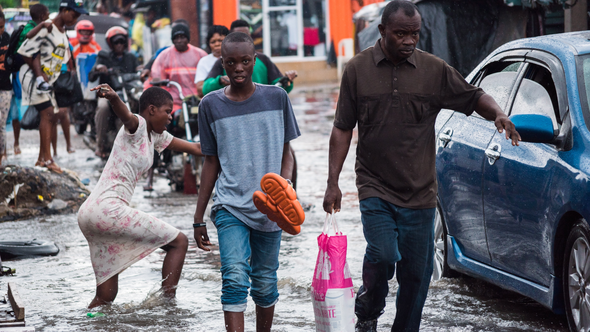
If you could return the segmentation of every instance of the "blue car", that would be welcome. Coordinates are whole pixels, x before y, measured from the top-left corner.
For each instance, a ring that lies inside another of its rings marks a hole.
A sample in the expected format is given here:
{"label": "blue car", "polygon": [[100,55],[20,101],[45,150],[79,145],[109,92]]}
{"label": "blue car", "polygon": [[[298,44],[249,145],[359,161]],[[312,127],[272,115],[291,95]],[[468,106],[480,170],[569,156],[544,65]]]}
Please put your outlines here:
{"label": "blue car", "polygon": [[438,203],[435,224],[435,266],[434,279],[460,272],[481,279],[531,298],[557,313],[565,313],[571,331],[590,331],[590,32],[586,31],[524,39],[511,42],[493,51],[466,79],[490,94],[514,123],[522,138],[519,146],[512,146],[503,133],[498,133],[493,122],[486,120],[475,113],[470,117],[448,110],[441,111],[435,126],[437,136],[436,167],[438,186]]}

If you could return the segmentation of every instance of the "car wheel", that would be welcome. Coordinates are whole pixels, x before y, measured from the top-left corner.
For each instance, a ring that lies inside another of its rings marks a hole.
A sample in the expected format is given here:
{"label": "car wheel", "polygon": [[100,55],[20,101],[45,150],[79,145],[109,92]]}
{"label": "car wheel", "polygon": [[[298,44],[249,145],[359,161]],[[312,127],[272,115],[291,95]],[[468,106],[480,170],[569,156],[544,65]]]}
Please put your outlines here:
{"label": "car wheel", "polygon": [[440,206],[437,204],[435,215],[434,226],[434,267],[432,277],[432,281],[436,281],[444,277],[453,277],[457,275],[457,272],[451,270],[447,263],[447,256],[446,243],[447,233]]}
{"label": "car wheel", "polygon": [[567,240],[565,249],[562,280],[563,280],[564,298],[567,319],[570,331],[588,331],[590,328],[590,229],[584,220],[575,225],[570,232]]}

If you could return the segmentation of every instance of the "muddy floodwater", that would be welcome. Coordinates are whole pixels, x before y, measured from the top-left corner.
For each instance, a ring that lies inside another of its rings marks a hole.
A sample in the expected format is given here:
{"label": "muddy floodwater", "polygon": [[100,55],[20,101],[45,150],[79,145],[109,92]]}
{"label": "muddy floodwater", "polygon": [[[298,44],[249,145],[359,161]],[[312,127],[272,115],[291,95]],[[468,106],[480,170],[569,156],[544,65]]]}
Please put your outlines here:
{"label": "muddy floodwater", "polygon": [[[119,276],[119,293],[113,305],[99,309],[105,317],[88,318],[86,307],[94,295],[95,280],[89,257],[88,245],[78,227],[75,214],[55,215],[21,221],[0,223],[0,240],[27,239],[48,239],[56,242],[61,251],[54,257],[3,262],[17,271],[14,277],[0,277],[0,298],[5,294],[7,282],[16,282],[26,307],[27,323],[40,331],[224,331],[223,315],[220,302],[221,280],[217,234],[211,221],[207,219],[209,235],[214,245],[211,252],[204,252],[197,249],[192,238],[192,227],[196,196],[187,196],[171,191],[165,179],[156,177],[154,193],[142,191],[143,181],[138,183],[131,205],[180,228],[191,240],[175,303],[164,303],[158,296],[164,251],[158,250],[126,270]],[[317,252],[316,238],[321,232],[325,216],[321,206],[327,178],[328,143],[336,100],[336,89],[296,91],[290,94],[302,135],[292,143],[298,160],[298,192],[301,200],[315,205],[307,215],[299,236],[283,235],[278,273],[280,298],[275,311],[273,331],[316,331],[310,296],[310,289]],[[422,319],[422,331],[567,331],[565,319],[529,299],[468,277],[445,278],[431,284]],[[340,179],[343,196],[343,210],[336,215],[342,232],[348,236],[348,261],[356,290],[361,284],[361,267],[365,246],[358,208],[358,199],[354,181],[355,136]],[[77,136],[72,137],[77,152],[68,156],[65,149],[65,142],[60,134],[57,162],[62,166],[76,171],[82,179],[89,179],[91,190],[99,177],[99,162]],[[9,162],[33,166],[38,150],[38,132],[24,132],[20,141],[23,154],[15,158],[12,154],[12,132],[8,132]],[[385,313],[379,320],[378,331],[389,331],[395,315],[395,294],[398,284],[392,280]],[[246,331],[255,331],[254,303],[249,299],[246,314]]]}

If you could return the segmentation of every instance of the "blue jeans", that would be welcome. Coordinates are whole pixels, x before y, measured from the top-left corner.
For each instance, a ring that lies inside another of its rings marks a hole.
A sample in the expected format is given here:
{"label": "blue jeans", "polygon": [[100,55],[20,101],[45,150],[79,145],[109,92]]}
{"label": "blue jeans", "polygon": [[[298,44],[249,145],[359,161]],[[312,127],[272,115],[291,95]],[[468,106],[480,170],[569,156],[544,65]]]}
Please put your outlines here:
{"label": "blue jeans", "polygon": [[423,307],[426,299],[433,268],[434,234],[434,221],[435,209],[412,209],[399,207],[379,198],[369,198],[359,201],[364,235],[367,242],[366,252],[364,257],[362,277],[363,283],[358,292],[355,305],[355,313],[360,321],[376,319],[382,314],[385,306],[385,299],[388,293],[388,280],[392,279],[397,265],[397,279],[399,286],[396,300],[397,314],[391,331],[418,331],[420,324]]}
{"label": "blue jeans", "polygon": [[245,312],[247,305],[248,288],[251,288],[250,293],[254,302],[262,308],[267,308],[277,304],[279,295],[277,285],[277,272],[279,265],[278,258],[282,231],[266,232],[255,230],[246,225],[225,209],[216,210],[214,223],[217,228],[220,250],[222,281],[222,293],[221,300],[224,311],[233,312]]}

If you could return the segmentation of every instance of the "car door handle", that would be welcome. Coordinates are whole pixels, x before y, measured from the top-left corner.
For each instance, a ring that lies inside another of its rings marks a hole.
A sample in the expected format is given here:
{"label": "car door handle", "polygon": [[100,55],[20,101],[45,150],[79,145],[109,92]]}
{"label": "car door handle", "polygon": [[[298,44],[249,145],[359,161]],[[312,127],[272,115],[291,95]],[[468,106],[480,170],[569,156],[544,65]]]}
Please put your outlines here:
{"label": "car door handle", "polygon": [[453,130],[452,128],[447,127],[440,133],[438,137],[439,139],[443,144],[443,148],[447,146],[448,143],[452,140]]}
{"label": "car door handle", "polygon": [[501,146],[498,144],[492,144],[489,148],[485,150],[485,153],[488,158],[488,161],[490,165],[492,165],[500,158],[501,154]]}

